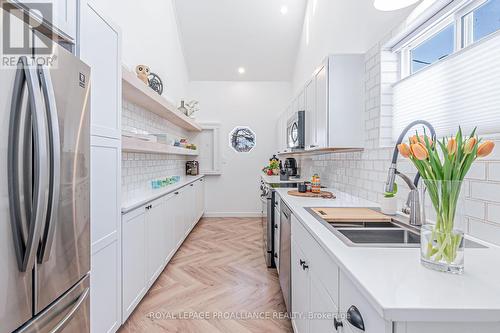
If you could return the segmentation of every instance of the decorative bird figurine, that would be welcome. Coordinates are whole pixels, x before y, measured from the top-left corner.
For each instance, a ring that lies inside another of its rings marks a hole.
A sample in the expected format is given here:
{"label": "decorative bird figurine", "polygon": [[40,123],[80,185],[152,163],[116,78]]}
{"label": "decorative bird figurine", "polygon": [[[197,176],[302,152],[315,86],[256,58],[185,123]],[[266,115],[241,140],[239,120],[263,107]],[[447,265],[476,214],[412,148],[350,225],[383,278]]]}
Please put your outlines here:
{"label": "decorative bird figurine", "polygon": [[147,85],[149,85],[149,81],[148,76],[150,73],[150,69],[148,66],[144,65],[137,65],[136,67],[136,71],[137,77]]}

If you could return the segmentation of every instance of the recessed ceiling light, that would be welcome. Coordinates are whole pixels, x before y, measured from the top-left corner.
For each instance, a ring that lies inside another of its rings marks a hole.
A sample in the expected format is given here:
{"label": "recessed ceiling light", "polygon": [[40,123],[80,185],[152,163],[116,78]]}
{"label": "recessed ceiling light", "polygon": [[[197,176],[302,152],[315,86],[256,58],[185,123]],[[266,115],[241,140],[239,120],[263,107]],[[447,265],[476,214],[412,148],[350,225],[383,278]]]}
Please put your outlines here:
{"label": "recessed ceiling light", "polygon": [[288,11],[288,7],[284,5],[283,5],[280,10],[280,11],[282,15],[286,15]]}
{"label": "recessed ceiling light", "polygon": [[239,75],[240,74],[244,74],[246,71],[244,67],[239,67],[238,70]]}
{"label": "recessed ceiling light", "polygon": [[374,7],[379,10],[384,11],[391,11],[401,9],[407,7],[416,3],[420,1],[421,0],[374,0]]}

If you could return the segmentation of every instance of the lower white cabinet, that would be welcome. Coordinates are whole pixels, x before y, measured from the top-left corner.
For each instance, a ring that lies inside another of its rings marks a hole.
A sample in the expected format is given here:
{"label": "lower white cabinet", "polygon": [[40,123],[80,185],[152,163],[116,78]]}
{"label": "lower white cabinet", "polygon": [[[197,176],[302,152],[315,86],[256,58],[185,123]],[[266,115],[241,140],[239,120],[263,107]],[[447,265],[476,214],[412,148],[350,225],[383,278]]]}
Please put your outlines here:
{"label": "lower white cabinet", "polygon": [[146,226],[146,211],[145,206],[133,211],[123,217],[122,228],[123,237],[122,242],[122,301],[123,305],[122,312],[122,320],[125,321],[135,308],[145,294],[147,286]]}
{"label": "lower white cabinet", "polygon": [[125,322],[160,274],[203,214],[204,206],[197,201],[204,202],[204,183],[202,178],[175,191],[153,201],[123,215],[122,224],[122,322]]}
{"label": "lower white cabinet", "polygon": [[305,333],[309,332],[309,319],[306,317],[310,309],[310,278],[309,269],[303,265],[307,265],[306,259],[300,248],[294,240],[292,240],[291,261],[292,300],[292,312],[297,315],[293,321],[294,331],[298,333]]}

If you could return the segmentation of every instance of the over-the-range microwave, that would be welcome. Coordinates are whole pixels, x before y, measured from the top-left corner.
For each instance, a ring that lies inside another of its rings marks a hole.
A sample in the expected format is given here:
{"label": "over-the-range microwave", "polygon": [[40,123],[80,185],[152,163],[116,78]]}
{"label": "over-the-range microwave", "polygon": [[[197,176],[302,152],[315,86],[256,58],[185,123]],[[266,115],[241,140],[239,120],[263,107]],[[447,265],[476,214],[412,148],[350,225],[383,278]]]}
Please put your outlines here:
{"label": "over-the-range microwave", "polygon": [[303,150],[305,147],[305,111],[299,111],[295,113],[290,117],[287,123],[287,145],[289,149],[296,150]]}

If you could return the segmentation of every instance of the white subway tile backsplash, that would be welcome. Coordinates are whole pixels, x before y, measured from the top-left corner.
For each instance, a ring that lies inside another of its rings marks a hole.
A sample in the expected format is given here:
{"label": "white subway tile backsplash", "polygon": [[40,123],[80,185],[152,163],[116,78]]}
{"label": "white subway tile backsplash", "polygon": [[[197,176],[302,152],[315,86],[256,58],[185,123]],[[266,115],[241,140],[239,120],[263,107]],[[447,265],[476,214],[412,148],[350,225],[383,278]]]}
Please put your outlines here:
{"label": "white subway tile backsplash", "polygon": [[496,202],[500,203],[500,184],[481,182],[471,181],[471,197],[474,199],[484,200],[489,201]]}
{"label": "white subway tile backsplash", "polygon": [[488,204],[487,207],[487,220],[492,222],[499,223],[500,225],[500,205],[492,204]]}
{"label": "white subway tile backsplash", "polygon": [[[500,163],[496,163],[492,162],[488,164],[488,180],[495,181],[499,181],[500,183]],[[496,148],[499,149],[500,147]]]}

